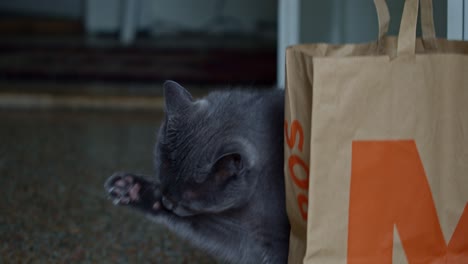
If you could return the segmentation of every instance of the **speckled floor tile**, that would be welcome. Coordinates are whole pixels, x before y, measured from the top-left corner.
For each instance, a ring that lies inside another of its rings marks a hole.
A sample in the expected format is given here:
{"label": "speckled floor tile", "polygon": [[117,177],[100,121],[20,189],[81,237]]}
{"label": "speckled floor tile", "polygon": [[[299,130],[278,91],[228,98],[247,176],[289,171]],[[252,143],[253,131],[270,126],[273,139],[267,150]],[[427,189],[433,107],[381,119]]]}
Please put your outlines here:
{"label": "speckled floor tile", "polygon": [[0,111],[0,189],[2,200],[0,204],[0,263],[217,263],[212,259],[179,239],[159,226],[125,208],[114,207],[106,197],[102,187],[105,179],[115,170],[125,170],[143,173],[152,173],[152,154],[157,128],[162,117],[161,113],[135,113],[131,114],[122,112],[105,113],[89,112],[50,112],[44,111],[28,112]]}

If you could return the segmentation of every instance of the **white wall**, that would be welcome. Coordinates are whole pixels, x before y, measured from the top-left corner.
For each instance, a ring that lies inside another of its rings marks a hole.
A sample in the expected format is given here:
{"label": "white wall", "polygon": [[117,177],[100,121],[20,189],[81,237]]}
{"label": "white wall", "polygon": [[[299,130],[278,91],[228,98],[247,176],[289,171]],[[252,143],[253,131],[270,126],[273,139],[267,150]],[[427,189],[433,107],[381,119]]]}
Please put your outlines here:
{"label": "white wall", "polygon": [[451,0],[448,2],[447,13],[448,18],[447,31],[447,38],[453,40],[468,40],[468,0]]}
{"label": "white wall", "polygon": [[[233,20],[225,25],[231,25],[231,29],[250,32],[256,29],[258,23],[265,22],[275,25],[277,18],[277,0],[161,0],[139,0],[141,8],[137,15],[137,24],[139,29],[146,29],[152,27],[155,33],[171,30],[193,30],[200,31],[209,30],[208,26],[220,26],[220,23],[211,23],[215,15],[225,15]],[[120,7],[123,0],[4,0],[0,0],[0,10],[21,13],[44,15],[73,18],[83,18],[87,29],[93,32],[108,32],[118,30],[122,11]],[[216,5],[225,1],[225,6],[222,13],[216,10]]]}
{"label": "white wall", "polygon": [[[300,42],[361,42],[375,39],[377,32],[377,21],[372,0],[301,0],[300,33]],[[86,17],[88,27],[98,31],[114,31],[118,30],[121,13],[119,6],[121,0],[0,0],[0,10],[51,15],[63,17],[78,18]],[[140,0],[142,7],[138,17],[139,28],[153,27],[155,33],[162,32],[173,29],[188,30],[203,30],[216,14],[215,9],[217,2],[223,0]],[[257,22],[264,21],[275,24],[277,20],[277,0],[226,0],[224,15],[234,18],[245,31],[251,31],[255,29]],[[437,36],[445,37],[447,25],[447,0],[433,0],[435,15],[434,13]],[[404,0],[389,0],[388,2],[392,17],[390,29],[391,34],[397,33]]]}
{"label": "white wall", "polygon": [[[223,15],[231,19],[233,29],[247,32],[254,31],[258,22],[266,21],[275,24],[277,20],[277,0],[228,0],[224,1],[220,0],[155,0],[151,2],[151,7],[156,23],[153,31],[164,30],[163,28],[158,29],[158,25],[162,27],[167,25],[176,27],[185,30],[193,30],[197,31],[207,29],[207,27],[213,27],[213,19],[217,16]],[[218,3],[226,2],[223,10],[216,9]]]}
{"label": "white wall", "polygon": [[[100,32],[114,32],[120,29],[121,20],[123,12],[123,7],[122,3],[127,0],[83,0],[85,8],[84,13],[84,21],[86,30],[91,33]],[[136,17],[136,25],[138,29],[147,28],[152,22],[154,18],[154,14],[152,11],[152,0],[138,0],[139,8]]]}
{"label": "white wall", "polygon": [[[137,16],[137,24],[139,29],[149,29],[156,34],[178,31],[209,31],[215,28],[221,31],[230,30],[245,32],[249,32],[255,30],[258,23],[263,21],[275,25],[277,18],[277,0],[258,0],[254,1],[248,0],[176,0],[140,0],[140,10]],[[119,25],[119,19],[121,15],[120,2],[126,0],[86,0],[86,24],[89,31],[114,31],[118,29]],[[222,15],[230,19],[227,23],[220,23],[214,20],[215,16],[220,16]],[[217,4],[225,2],[224,8],[220,10],[217,8]]]}

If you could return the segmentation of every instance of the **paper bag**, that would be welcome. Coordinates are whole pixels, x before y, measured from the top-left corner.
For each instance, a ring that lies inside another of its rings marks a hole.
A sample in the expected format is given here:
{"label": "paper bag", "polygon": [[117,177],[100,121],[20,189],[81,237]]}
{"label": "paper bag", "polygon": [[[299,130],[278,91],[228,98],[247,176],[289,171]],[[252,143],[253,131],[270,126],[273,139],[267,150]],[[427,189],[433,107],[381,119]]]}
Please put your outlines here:
{"label": "paper bag", "polygon": [[406,0],[398,37],[386,36],[390,17],[384,0],[375,0],[379,21],[379,38],[374,43],[341,45],[313,44],[290,46],[286,54],[285,172],[288,214],[291,224],[289,263],[468,263],[468,43],[435,38],[431,0],[421,0],[422,39],[416,38],[416,29],[419,0]]}

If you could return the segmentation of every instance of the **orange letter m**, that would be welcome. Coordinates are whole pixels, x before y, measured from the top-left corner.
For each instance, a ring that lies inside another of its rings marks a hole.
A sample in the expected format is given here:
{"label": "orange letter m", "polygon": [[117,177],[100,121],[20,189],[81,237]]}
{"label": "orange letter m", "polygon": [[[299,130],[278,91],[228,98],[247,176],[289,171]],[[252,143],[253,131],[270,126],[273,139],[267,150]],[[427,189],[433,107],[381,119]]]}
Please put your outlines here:
{"label": "orange letter m", "polygon": [[[348,263],[392,263],[393,237],[394,225],[397,229],[407,258],[408,263],[468,263],[468,203],[466,205],[448,245],[446,243],[442,232],[428,181],[414,141],[409,139],[400,141],[357,141],[352,144],[352,163],[348,236]],[[445,180],[441,174],[441,181]]]}

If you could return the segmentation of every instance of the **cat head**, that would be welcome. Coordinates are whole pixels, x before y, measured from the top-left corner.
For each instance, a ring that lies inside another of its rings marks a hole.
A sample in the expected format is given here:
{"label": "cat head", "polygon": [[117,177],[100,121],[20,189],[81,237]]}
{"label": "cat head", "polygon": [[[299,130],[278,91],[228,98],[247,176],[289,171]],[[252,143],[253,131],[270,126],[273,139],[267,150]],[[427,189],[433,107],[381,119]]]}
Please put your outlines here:
{"label": "cat head", "polygon": [[210,99],[195,100],[188,91],[174,81],[167,81],[164,85],[165,107],[165,119],[159,131],[158,140],[155,150],[155,165],[163,196],[162,201],[165,208],[180,216],[187,216],[208,213],[217,213],[244,205],[253,193],[256,180],[251,174],[252,169],[255,165],[256,155],[255,150],[251,143],[240,132],[239,118],[231,108],[224,108],[222,103],[210,101]]}

